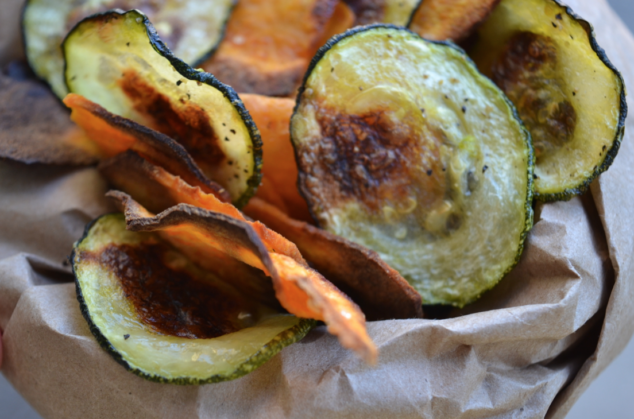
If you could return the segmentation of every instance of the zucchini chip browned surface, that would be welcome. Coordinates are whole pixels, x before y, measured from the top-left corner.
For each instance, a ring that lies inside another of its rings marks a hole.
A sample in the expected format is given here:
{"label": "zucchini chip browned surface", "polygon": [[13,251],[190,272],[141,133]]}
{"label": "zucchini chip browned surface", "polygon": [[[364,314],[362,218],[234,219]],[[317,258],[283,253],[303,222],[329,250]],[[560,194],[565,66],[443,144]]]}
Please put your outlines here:
{"label": "zucchini chip browned surface", "polygon": [[552,0],[503,0],[477,33],[477,40],[470,53],[481,71],[490,77],[508,96],[517,108],[520,116],[531,133],[536,153],[535,184],[536,198],[543,201],[566,200],[585,191],[596,177],[610,166],[618,151],[623,134],[627,109],[623,79],[607,58],[605,51],[598,45],[591,25],[577,16],[568,8]]}
{"label": "zucchini chip browned surface", "polygon": [[176,205],[154,216],[126,194],[112,190],[107,195],[117,200],[125,213],[127,228],[132,231],[143,232],[156,232],[185,255],[197,261],[201,268],[213,271],[218,268],[218,263],[207,255],[221,254],[263,272],[270,278],[277,299],[286,310],[299,317],[324,321],[328,327],[328,331],[338,338],[343,347],[350,349],[367,362],[373,364],[377,358],[377,349],[367,333],[365,325],[365,316],[349,298],[317,272],[307,266],[305,261],[284,254],[269,250],[252,224],[226,215],[185,204]]}
{"label": "zucchini chip browned surface", "polygon": [[223,36],[225,25],[231,13],[235,0],[190,0],[186,1],[168,0],[137,1],[123,0],[28,0],[24,7],[23,18],[23,33],[27,57],[31,66],[38,76],[47,82],[58,97],[63,98],[68,92],[64,78],[64,61],[61,45],[64,38],[77,22],[90,15],[113,9],[138,9],[145,13],[154,24],[161,37],[175,55],[191,65],[196,65],[207,58],[216,48]]}
{"label": "zucchini chip browned surface", "polygon": [[236,7],[228,23],[226,34],[217,51],[211,59],[203,64],[203,68],[241,93],[256,93],[271,96],[287,96],[294,93],[313,55],[321,45],[322,36],[339,0],[241,0]]}
{"label": "zucchini chip browned surface", "polygon": [[385,25],[372,25],[351,30],[329,42],[315,56],[298,95],[297,107],[291,121],[291,136],[296,152],[299,169],[299,186],[316,220],[326,230],[373,249],[421,293],[424,303],[464,306],[497,283],[516,263],[522,251],[525,238],[532,225],[533,154],[529,136],[507,98],[490,80],[480,74],[464,52],[453,45],[427,41],[406,29]]}
{"label": "zucchini chip browned surface", "polygon": [[84,19],[74,28],[64,41],[63,48],[66,61],[66,81],[71,92],[79,94],[98,104],[110,112],[129,119],[169,136],[184,146],[206,176],[226,189],[236,205],[244,205],[260,183],[261,153],[261,140],[257,129],[234,90],[218,81],[211,75],[191,68],[174,56],[162,42],[146,16],[136,10],[123,13],[114,11]]}
{"label": "zucchini chip browned surface", "polygon": [[401,26],[406,26],[413,12],[421,0],[344,0],[347,5],[352,9],[356,17],[355,26],[377,23],[384,23],[393,24]]}
{"label": "zucchini chip browned surface", "polygon": [[[138,233],[127,231],[123,214],[111,214],[99,218],[87,227],[85,235],[75,246],[72,259],[81,311],[100,345],[113,356],[116,361],[136,374],[153,381],[177,384],[200,384],[231,380],[251,372],[285,347],[303,338],[316,322],[311,320],[301,319],[283,312],[274,300],[266,302],[260,290],[267,279],[262,275],[249,277],[253,287],[238,287],[234,278],[235,272],[211,272],[200,268],[196,260],[184,255],[155,233]],[[221,263],[225,262],[208,254],[205,259]]]}
{"label": "zucchini chip browned surface", "polygon": [[407,27],[427,39],[434,40],[451,40],[455,42],[461,41],[468,37],[479,24],[489,15],[500,0],[422,0],[412,14]]}

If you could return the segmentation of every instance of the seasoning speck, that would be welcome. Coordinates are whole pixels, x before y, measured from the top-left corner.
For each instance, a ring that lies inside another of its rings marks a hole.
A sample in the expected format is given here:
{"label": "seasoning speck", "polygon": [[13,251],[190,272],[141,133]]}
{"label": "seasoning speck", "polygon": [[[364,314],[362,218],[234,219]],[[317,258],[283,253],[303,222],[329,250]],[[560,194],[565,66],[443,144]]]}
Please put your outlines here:
{"label": "seasoning speck", "polygon": [[465,106],[461,106],[463,107],[461,109],[463,113],[466,113],[466,109],[467,110]]}
{"label": "seasoning speck", "polygon": [[179,79],[176,83],[177,86],[180,86],[182,83],[181,79],[180,81]]}
{"label": "seasoning speck", "polygon": [[123,334],[124,340],[128,340],[126,339],[130,338],[130,334],[125,334],[124,336]]}
{"label": "seasoning speck", "polygon": [[230,141],[228,137],[225,137],[225,141],[229,142]]}
{"label": "seasoning speck", "polygon": [[233,134],[236,134],[236,131],[233,129],[232,129],[229,131]]}
{"label": "seasoning speck", "polygon": [[560,13],[555,16],[557,20],[562,20],[562,14]]}
{"label": "seasoning speck", "polygon": [[426,171],[428,172],[426,172],[428,176],[431,176],[433,172],[430,168],[429,170]]}
{"label": "seasoning speck", "polygon": [[486,165],[484,165],[482,171],[482,173],[485,173],[488,168],[488,166]]}
{"label": "seasoning speck", "polygon": [[558,28],[557,24],[555,22],[551,22],[551,23],[554,28]]}

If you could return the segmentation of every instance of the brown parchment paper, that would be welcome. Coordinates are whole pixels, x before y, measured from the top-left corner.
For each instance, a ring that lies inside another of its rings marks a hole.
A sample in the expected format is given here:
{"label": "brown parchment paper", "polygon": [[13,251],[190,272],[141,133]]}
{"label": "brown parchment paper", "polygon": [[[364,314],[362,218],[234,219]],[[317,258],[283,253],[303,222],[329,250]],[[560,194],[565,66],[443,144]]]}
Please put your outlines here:
{"label": "brown parchment paper", "polygon": [[[592,186],[591,193],[564,203],[538,205],[536,222],[520,264],[494,289],[473,305],[450,313],[451,318],[371,322],[367,326],[380,351],[379,365],[372,369],[346,351],[320,327],[301,342],[287,348],[255,372],[234,381],[203,386],[178,386],[152,383],[127,372],[97,345],[80,313],[69,268],[64,261],[89,220],[112,209],[104,198],[107,187],[94,168],[31,166],[0,160],[0,326],[4,331],[4,375],[35,409],[47,418],[151,418],[155,417],[230,418],[562,418],[589,384],[624,348],[634,331],[634,155],[630,117],[621,150],[612,168]],[[599,41],[631,87],[634,83],[634,66],[628,59],[634,52],[634,40],[604,0],[569,0],[574,10],[595,25]],[[0,63],[19,55],[18,18],[21,0],[0,0]]]}

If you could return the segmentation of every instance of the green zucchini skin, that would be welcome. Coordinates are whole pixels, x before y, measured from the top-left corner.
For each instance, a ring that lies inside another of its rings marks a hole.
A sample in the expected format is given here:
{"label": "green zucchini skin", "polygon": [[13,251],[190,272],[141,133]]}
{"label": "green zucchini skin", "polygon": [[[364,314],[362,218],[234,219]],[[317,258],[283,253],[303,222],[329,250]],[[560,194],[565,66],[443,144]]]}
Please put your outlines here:
{"label": "green zucchini skin", "polygon": [[[610,104],[609,111],[603,108],[595,113],[603,112],[606,116],[618,113],[618,117],[609,120],[613,127],[609,129],[603,128],[601,134],[593,136],[597,141],[590,144],[584,134],[575,132],[570,138],[569,143],[573,145],[578,138],[577,145],[572,147],[575,151],[583,150],[580,144],[588,145],[586,156],[594,156],[594,151],[588,148],[600,142],[605,144],[599,159],[587,159],[587,164],[571,167],[570,176],[573,180],[568,180],[568,174],[551,175],[548,169],[563,170],[572,164],[563,157],[558,160],[560,167],[553,166],[554,157],[546,164],[536,163],[536,175],[540,175],[541,167],[548,175],[546,180],[536,180],[535,199],[542,202],[566,201],[587,191],[594,180],[611,166],[617,154],[624,135],[625,123],[627,115],[626,90],[623,77],[609,59],[604,49],[598,44],[593,26],[574,12],[571,8],[556,0],[543,0],[539,3],[545,8],[543,12],[533,4],[524,9],[519,8],[522,3],[502,0],[497,8],[503,9],[503,15],[495,17],[496,9],[491,16],[492,23],[485,21],[480,28],[481,36],[472,38],[473,44],[469,48],[469,53],[476,63],[482,66],[481,71],[488,75],[490,62],[493,56],[497,60],[514,33],[524,32],[552,38],[558,49],[565,49],[563,41],[570,41],[566,35],[545,31],[544,26],[550,27],[551,20],[556,33],[559,29],[565,29],[574,43],[580,43],[584,46],[571,48],[564,62],[566,67],[581,66],[593,59],[593,68],[603,67],[607,75],[602,75],[596,79],[603,87],[610,79],[619,90]],[[572,103],[575,92],[563,92],[563,87],[567,81],[570,87],[581,82],[577,79],[563,78],[564,84],[554,84],[562,90],[565,99]],[[575,111],[587,113],[592,108],[587,98],[585,102],[577,102],[573,107]],[[507,26],[499,25],[506,16],[509,22]],[[517,21],[527,22],[519,27]],[[564,74],[557,70],[556,77]],[[557,52],[557,57],[565,56]],[[526,10],[538,10],[533,13]],[[608,90],[597,90],[604,93]],[[495,28],[502,28],[496,32]]]}
{"label": "green zucchini skin", "polygon": [[[162,57],[166,59],[177,73],[189,80],[210,86],[221,93],[233,108],[237,111],[248,131],[251,141],[252,149],[251,153],[254,164],[253,173],[246,181],[245,191],[239,196],[233,198],[233,204],[239,208],[243,207],[255,193],[261,181],[262,175],[261,171],[263,162],[262,157],[263,153],[262,149],[263,143],[258,129],[239,96],[232,87],[221,82],[211,74],[193,68],[173,54],[160,38],[156,30],[145,14],[137,10],[133,10],[126,12],[120,12],[115,10],[96,14],[83,19],[68,33],[62,44],[62,49],[66,58],[67,43],[82,24],[98,20],[107,21],[115,17],[125,17],[129,15],[135,18],[137,22],[144,25],[148,40],[154,51]],[[68,90],[72,92],[68,71],[68,63],[65,58],[65,77]]]}
{"label": "green zucchini skin", "polygon": [[586,192],[594,180],[601,174],[609,169],[617,155],[625,132],[625,124],[628,112],[625,83],[624,79],[619,71],[612,63],[609,59],[605,51],[597,42],[594,28],[591,23],[577,15],[570,7],[563,4],[558,0],[551,0],[564,9],[566,14],[579,23],[587,32],[591,48],[606,67],[610,69],[620,81],[622,88],[620,94],[620,110],[618,122],[614,139],[611,148],[607,150],[603,161],[593,174],[576,187],[566,189],[559,193],[541,194],[537,191],[535,193],[535,198],[540,201],[544,202],[567,201]]}
{"label": "green zucchini skin", "polygon": [[[534,223],[534,215],[533,202],[535,195],[534,180],[535,156],[531,136],[520,118],[515,106],[497,86],[491,82],[491,84],[498,92],[508,106],[513,117],[518,124],[522,133],[523,141],[527,151],[528,168],[526,174],[527,187],[523,206],[525,215],[523,228],[517,238],[518,247],[514,259],[498,279],[487,287],[482,289],[479,294],[456,300],[438,300],[430,301],[423,298],[423,304],[446,304],[461,308],[479,299],[482,294],[492,288],[508,273],[516,266],[522,255],[526,240]],[[395,29],[406,32],[426,42],[444,46],[454,49],[463,55],[465,62],[472,66],[479,75],[486,79],[484,75],[478,70],[476,65],[463,49],[451,41],[440,41],[424,39],[409,29],[390,24],[373,24],[350,29],[344,33],[336,35],[320,48],[312,59],[298,92],[291,120],[297,115],[300,104],[300,100],[306,89],[307,82],[312,72],[320,61],[331,48],[339,42],[362,32],[380,28]],[[308,194],[301,185],[301,169],[297,183],[300,193],[306,201],[310,202]],[[316,215],[313,206],[309,204],[308,208],[316,224],[321,228],[326,228]],[[300,153],[299,148],[293,141],[296,161],[300,162]]]}
{"label": "green zucchini skin", "polygon": [[204,379],[200,379],[189,377],[180,377],[171,379],[155,374],[149,374],[130,365],[103,334],[93,321],[87,304],[82,291],[76,270],[76,263],[77,249],[84,240],[88,238],[92,228],[105,217],[122,216],[118,213],[109,213],[96,218],[86,225],[82,237],[75,243],[69,259],[75,280],[76,293],[80,311],[87,323],[92,334],[100,346],[119,364],[129,371],[140,377],[156,383],[182,385],[198,385],[215,383],[237,379],[253,371],[270,359],[285,347],[301,340],[317,325],[317,321],[310,319],[301,319],[297,325],[278,334],[257,352],[249,358],[230,374],[221,374],[213,375]]}

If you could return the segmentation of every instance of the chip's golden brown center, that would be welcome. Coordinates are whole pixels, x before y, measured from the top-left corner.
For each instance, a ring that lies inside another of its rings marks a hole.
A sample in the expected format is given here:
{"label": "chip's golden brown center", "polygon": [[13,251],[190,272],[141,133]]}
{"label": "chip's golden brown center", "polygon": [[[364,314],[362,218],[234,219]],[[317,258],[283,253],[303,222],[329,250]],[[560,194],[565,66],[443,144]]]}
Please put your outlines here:
{"label": "chip's golden brown center", "polygon": [[179,101],[182,106],[175,106],[167,95],[161,93],[154,87],[144,80],[142,76],[135,71],[129,69],[124,71],[123,76],[119,81],[120,86],[132,102],[134,109],[146,118],[145,124],[170,137],[182,144],[206,173],[206,168],[215,166],[225,159],[225,155],[218,145],[218,139],[212,127],[207,112],[199,106],[189,102],[187,91],[183,90],[182,95]]}
{"label": "chip's golden brown center", "polygon": [[565,95],[557,76],[557,50],[554,42],[548,37],[528,32],[519,32],[508,41],[506,48],[492,68],[492,79],[509,97],[516,106],[521,117],[531,133],[538,162],[543,155],[563,146],[572,138],[577,120],[575,109]]}
{"label": "chip's golden brown center", "polygon": [[106,267],[118,277],[127,299],[132,302],[142,322],[162,334],[188,338],[213,338],[239,330],[238,316],[241,312],[239,304],[213,285],[195,278],[185,271],[171,268],[165,264],[168,250],[165,246],[156,244],[139,246],[121,245],[109,245],[98,256],[99,263]]}
{"label": "chip's golden brown center", "polygon": [[430,130],[425,130],[402,121],[395,120],[390,110],[375,110],[359,115],[342,114],[321,109],[317,116],[323,138],[320,144],[317,159],[322,169],[333,181],[331,187],[337,189],[342,198],[351,197],[364,204],[367,210],[383,217],[391,215],[384,212],[406,215],[432,206],[445,195],[445,178],[439,153],[440,139]]}

